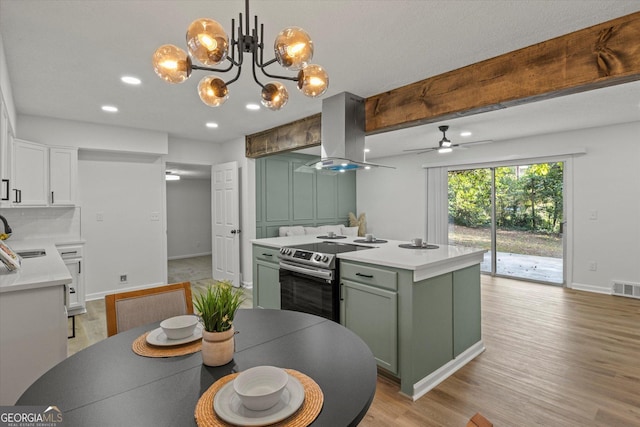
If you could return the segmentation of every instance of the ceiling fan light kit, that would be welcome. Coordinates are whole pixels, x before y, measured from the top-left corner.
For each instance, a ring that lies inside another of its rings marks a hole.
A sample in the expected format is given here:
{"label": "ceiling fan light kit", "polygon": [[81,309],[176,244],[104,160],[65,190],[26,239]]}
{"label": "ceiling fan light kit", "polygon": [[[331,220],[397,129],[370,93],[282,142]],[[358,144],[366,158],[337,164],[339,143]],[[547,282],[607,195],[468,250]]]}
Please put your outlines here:
{"label": "ceiling fan light kit", "polygon": [[426,153],[427,152],[436,151],[440,154],[444,154],[451,153],[454,148],[459,149],[463,149],[468,147],[462,147],[462,145],[469,146],[486,143],[493,142],[492,140],[484,140],[478,141],[468,142],[464,144],[454,144],[446,137],[446,133],[449,129],[449,125],[441,125],[437,128],[442,132],[442,139],[438,143],[437,147],[414,149],[402,150],[405,152],[412,152],[416,154]]}
{"label": "ceiling fan light kit", "polygon": [[[262,83],[258,78],[257,68],[266,77],[297,82],[297,88],[307,97],[318,97],[326,92],[329,82],[328,73],[319,65],[310,63],[314,50],[313,43],[310,37],[301,27],[290,27],[283,29],[277,36],[274,43],[274,59],[264,61],[264,25],[260,23],[260,35],[258,35],[258,17],[254,15],[254,26],[250,30],[249,19],[249,0],[245,0],[245,23],[243,27],[243,14],[239,13],[238,38],[235,34],[235,19],[231,22],[232,31],[230,39],[220,24],[214,20],[206,18],[196,19],[188,28],[186,38],[188,53],[175,45],[162,45],[154,53],[152,59],[154,70],[159,77],[170,83],[182,83],[190,77],[192,70],[201,70],[218,73],[225,73],[236,69],[236,75],[226,81],[214,75],[203,77],[198,86],[198,93],[203,103],[209,106],[216,107],[225,103],[229,96],[228,85],[239,79],[242,69],[244,53],[250,53],[253,80],[261,87],[261,104],[272,110],[280,110],[287,103],[289,95],[285,86],[277,81]],[[283,76],[268,73],[265,68],[276,62],[286,70],[298,72],[296,76]],[[230,62],[226,68],[214,68],[225,61]],[[193,58],[197,61],[200,65],[193,64]]]}

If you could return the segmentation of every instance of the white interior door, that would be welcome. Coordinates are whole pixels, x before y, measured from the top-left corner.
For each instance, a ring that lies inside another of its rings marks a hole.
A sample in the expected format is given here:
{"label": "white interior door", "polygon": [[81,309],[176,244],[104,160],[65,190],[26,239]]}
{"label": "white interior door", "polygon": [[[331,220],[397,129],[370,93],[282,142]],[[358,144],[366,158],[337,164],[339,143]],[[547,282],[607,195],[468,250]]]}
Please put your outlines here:
{"label": "white interior door", "polygon": [[212,166],[212,248],[213,252],[212,261],[213,278],[219,280],[230,280],[236,288],[240,286],[239,258],[240,260],[239,247],[240,234],[239,222],[238,165],[236,161]]}

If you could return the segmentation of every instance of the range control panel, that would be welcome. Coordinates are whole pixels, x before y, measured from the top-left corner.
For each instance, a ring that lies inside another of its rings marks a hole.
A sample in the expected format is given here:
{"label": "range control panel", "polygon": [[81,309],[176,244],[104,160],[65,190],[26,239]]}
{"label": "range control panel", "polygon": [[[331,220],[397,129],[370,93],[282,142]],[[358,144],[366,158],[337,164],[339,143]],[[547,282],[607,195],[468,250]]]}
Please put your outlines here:
{"label": "range control panel", "polygon": [[335,255],[331,254],[327,254],[310,251],[288,247],[282,247],[279,252],[280,259],[287,260],[300,263],[305,265],[309,265],[331,269],[334,268],[335,262]]}

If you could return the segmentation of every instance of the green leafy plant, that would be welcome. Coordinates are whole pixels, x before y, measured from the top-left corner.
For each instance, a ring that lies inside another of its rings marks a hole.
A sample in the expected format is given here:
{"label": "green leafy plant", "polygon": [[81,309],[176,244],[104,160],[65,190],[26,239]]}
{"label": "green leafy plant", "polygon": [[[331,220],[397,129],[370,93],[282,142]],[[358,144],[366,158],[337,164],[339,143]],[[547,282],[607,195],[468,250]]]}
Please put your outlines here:
{"label": "green leafy plant", "polygon": [[243,291],[241,289],[233,287],[230,281],[218,281],[213,285],[207,286],[206,290],[194,297],[193,305],[201,317],[205,330],[209,332],[224,332],[231,328],[237,310],[245,299]]}

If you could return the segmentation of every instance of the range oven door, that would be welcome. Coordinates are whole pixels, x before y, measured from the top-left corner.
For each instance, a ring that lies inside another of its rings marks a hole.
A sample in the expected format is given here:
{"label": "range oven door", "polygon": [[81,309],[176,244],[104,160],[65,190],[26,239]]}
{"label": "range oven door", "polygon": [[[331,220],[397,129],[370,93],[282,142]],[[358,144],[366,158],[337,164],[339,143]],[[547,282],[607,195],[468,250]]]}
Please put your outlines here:
{"label": "range oven door", "polygon": [[311,267],[285,261],[280,261],[280,274],[279,272],[281,299],[281,309],[303,312],[323,317],[339,323],[339,300],[337,279],[333,270],[328,270]]}

